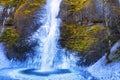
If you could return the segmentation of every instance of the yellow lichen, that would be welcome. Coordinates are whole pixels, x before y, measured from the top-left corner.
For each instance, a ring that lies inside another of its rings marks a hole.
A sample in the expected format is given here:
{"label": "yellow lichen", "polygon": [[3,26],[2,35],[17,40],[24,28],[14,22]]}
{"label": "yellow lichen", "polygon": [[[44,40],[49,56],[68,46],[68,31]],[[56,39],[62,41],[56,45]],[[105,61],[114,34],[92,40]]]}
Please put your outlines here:
{"label": "yellow lichen", "polygon": [[24,13],[26,16],[30,14],[32,12],[29,10],[25,10]]}
{"label": "yellow lichen", "polygon": [[65,47],[74,51],[83,52],[87,50],[92,44],[97,42],[98,40],[99,42],[99,36],[97,37],[95,36],[104,30],[105,28],[104,29],[101,25],[87,26],[77,26],[74,24],[66,24],[62,30],[61,37],[62,37],[65,39],[61,41],[61,44],[65,46],[63,47]]}
{"label": "yellow lichen", "polygon": [[35,13],[37,9],[40,9],[38,8],[44,5],[46,1],[44,0],[41,1],[37,0],[33,0],[35,1],[30,1],[29,3],[29,1],[24,4],[26,5],[23,5],[25,10],[24,13],[25,16],[29,16],[33,14],[34,14],[34,11]]}
{"label": "yellow lichen", "polygon": [[5,30],[0,37],[0,41],[4,42],[10,45],[16,44],[15,43],[18,38],[19,38],[19,34],[18,33],[15,29],[11,28],[6,28]]}
{"label": "yellow lichen", "polygon": [[72,7],[72,8],[67,11],[79,11],[86,7],[86,6],[90,4],[89,0],[64,0],[64,2],[68,5]]}
{"label": "yellow lichen", "polygon": [[13,4],[14,0],[1,0],[0,3],[2,5],[8,5],[9,3],[9,5]]}
{"label": "yellow lichen", "polygon": [[29,6],[32,7],[36,7],[40,6],[40,3],[30,3]]}

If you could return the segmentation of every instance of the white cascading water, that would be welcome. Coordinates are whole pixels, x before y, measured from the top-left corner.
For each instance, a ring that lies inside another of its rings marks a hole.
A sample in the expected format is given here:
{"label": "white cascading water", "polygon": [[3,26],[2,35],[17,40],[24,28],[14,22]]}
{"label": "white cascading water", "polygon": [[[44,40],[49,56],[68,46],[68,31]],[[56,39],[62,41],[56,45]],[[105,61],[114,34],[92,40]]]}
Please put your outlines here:
{"label": "white cascading water", "polygon": [[47,0],[47,5],[46,3],[47,7],[47,19],[46,23],[42,26],[41,25],[41,29],[43,29],[45,34],[42,34],[41,36],[41,40],[43,44],[43,46],[41,50],[42,52],[41,66],[41,70],[51,69],[53,65],[53,60],[57,51],[57,43],[59,36],[59,22],[58,20],[60,19],[57,19],[57,16],[59,12],[59,8],[61,1],[62,0]]}
{"label": "white cascading water", "polygon": [[[59,32],[60,24],[61,20],[58,17],[59,12],[60,8],[60,5],[62,0],[47,0],[47,2],[45,6],[46,14],[42,20],[41,21],[43,24],[33,36],[33,38],[37,39],[39,42],[39,47],[36,48],[37,52],[36,53],[36,57],[34,57],[33,62],[30,63],[34,65],[33,66],[31,65],[32,68],[34,66],[36,68],[40,68],[41,71],[47,71],[55,69],[69,69],[71,65],[72,66],[76,66],[75,63],[76,63],[78,58],[77,59],[75,55],[73,54],[75,53],[70,53],[64,49],[60,48],[59,44],[58,46],[58,42],[60,35],[60,30]],[[30,59],[29,61],[31,61]],[[30,66],[27,66],[29,67],[30,67]]]}
{"label": "white cascading water", "polygon": [[[58,50],[60,50],[58,43],[59,35],[60,35],[59,30],[60,19],[58,18],[57,17],[59,13],[60,8],[60,4],[62,0],[47,0],[47,2],[45,6],[46,11],[46,15],[43,20],[44,22],[44,23],[33,36],[35,37],[33,38],[37,38],[39,42],[39,47],[37,49],[38,51],[36,57],[34,59],[34,63],[36,63],[36,62],[38,63],[37,66],[38,66],[39,63],[41,63],[40,65],[40,67],[41,65],[40,70],[45,71],[46,71],[56,68],[56,66],[60,68],[63,68],[64,65],[64,68],[68,68],[67,65],[68,67],[68,63],[69,61],[66,56],[62,56],[65,55],[65,54],[59,52],[59,54],[58,54]],[[58,65],[53,65],[55,64],[54,62],[60,63],[59,62],[61,61],[55,58],[59,56],[58,55],[62,55],[60,54],[64,54],[60,57],[62,57],[62,63]],[[64,49],[63,48],[61,52],[64,52],[65,53]],[[36,61],[40,60],[39,61],[41,62],[39,62]]]}
{"label": "white cascading water", "polygon": [[[5,28],[5,24],[7,19],[9,16],[10,12],[11,12],[15,11],[13,9],[15,8],[11,9],[10,7],[9,5],[9,7],[6,11],[7,16],[4,16],[4,18],[2,24],[0,28],[0,35],[1,35],[3,31],[4,33]],[[4,9],[4,7],[2,6],[0,6],[0,15],[2,18],[1,10],[3,13]],[[6,12],[4,12],[4,13],[5,13]]]}

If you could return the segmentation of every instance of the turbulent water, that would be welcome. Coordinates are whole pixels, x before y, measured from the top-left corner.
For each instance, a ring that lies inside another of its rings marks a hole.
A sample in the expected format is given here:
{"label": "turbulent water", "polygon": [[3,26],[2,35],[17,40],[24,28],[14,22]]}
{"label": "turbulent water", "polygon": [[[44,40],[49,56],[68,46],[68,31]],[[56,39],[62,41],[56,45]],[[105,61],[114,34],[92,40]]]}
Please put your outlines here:
{"label": "turbulent water", "polygon": [[68,68],[70,67],[69,63],[70,59],[74,60],[73,56],[71,55],[68,56],[66,51],[64,50],[66,49],[61,49],[59,45],[58,44],[58,40],[60,36],[59,36],[60,34],[59,29],[60,23],[61,21],[59,17],[58,19],[58,15],[59,13],[61,0],[47,0],[47,4],[45,6],[46,14],[42,21],[45,21],[41,23],[43,23],[43,24],[33,36],[39,41],[39,47],[36,48],[37,52],[35,59],[34,57],[35,62],[33,63],[41,63],[39,64],[35,65],[43,71],[45,71],[58,68]]}
{"label": "turbulent water", "polygon": [[53,62],[55,61],[53,61],[57,52],[57,43],[59,36],[59,19],[57,19],[57,16],[59,12],[59,8],[61,1],[62,0],[47,0],[46,9],[47,7],[46,11],[47,9],[47,16],[46,16],[47,18],[45,24],[39,29],[40,33],[39,35],[40,35],[39,37],[41,42],[40,45],[41,46],[40,49],[41,53],[39,54],[43,54],[41,56],[41,70],[51,69],[53,66]]}

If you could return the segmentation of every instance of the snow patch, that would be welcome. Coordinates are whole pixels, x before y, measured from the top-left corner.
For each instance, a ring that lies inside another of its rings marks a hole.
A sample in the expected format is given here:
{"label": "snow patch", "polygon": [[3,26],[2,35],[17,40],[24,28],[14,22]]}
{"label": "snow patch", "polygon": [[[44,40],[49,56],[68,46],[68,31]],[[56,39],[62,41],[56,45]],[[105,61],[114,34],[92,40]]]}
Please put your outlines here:
{"label": "snow patch", "polygon": [[99,78],[101,80],[120,80],[120,70],[119,65],[120,67],[120,60],[119,62],[115,62],[108,64],[104,63],[106,62],[105,56],[103,56],[100,60],[93,65],[89,67],[88,66],[88,71],[94,76]]}

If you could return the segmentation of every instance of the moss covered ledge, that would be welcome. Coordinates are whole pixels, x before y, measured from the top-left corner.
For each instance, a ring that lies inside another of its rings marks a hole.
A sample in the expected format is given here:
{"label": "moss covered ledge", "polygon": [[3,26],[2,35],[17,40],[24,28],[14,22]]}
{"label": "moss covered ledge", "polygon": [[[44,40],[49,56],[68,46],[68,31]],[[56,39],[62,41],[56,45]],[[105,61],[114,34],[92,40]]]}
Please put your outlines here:
{"label": "moss covered ledge", "polygon": [[64,24],[61,28],[61,34],[60,43],[62,46],[63,47],[73,51],[78,51],[80,53],[84,52],[90,48],[92,44],[99,42],[99,41],[103,39],[102,38],[104,39],[105,36],[107,39],[106,35],[107,37],[107,34],[103,34],[103,36],[101,37],[100,35],[107,30],[106,29],[103,25],[98,24],[91,26],[78,26],[74,24]]}
{"label": "moss covered ledge", "polygon": [[7,43],[9,46],[14,45],[16,41],[20,36],[18,32],[17,33],[16,29],[12,28],[6,28],[5,30],[0,37],[0,41],[3,42]]}

